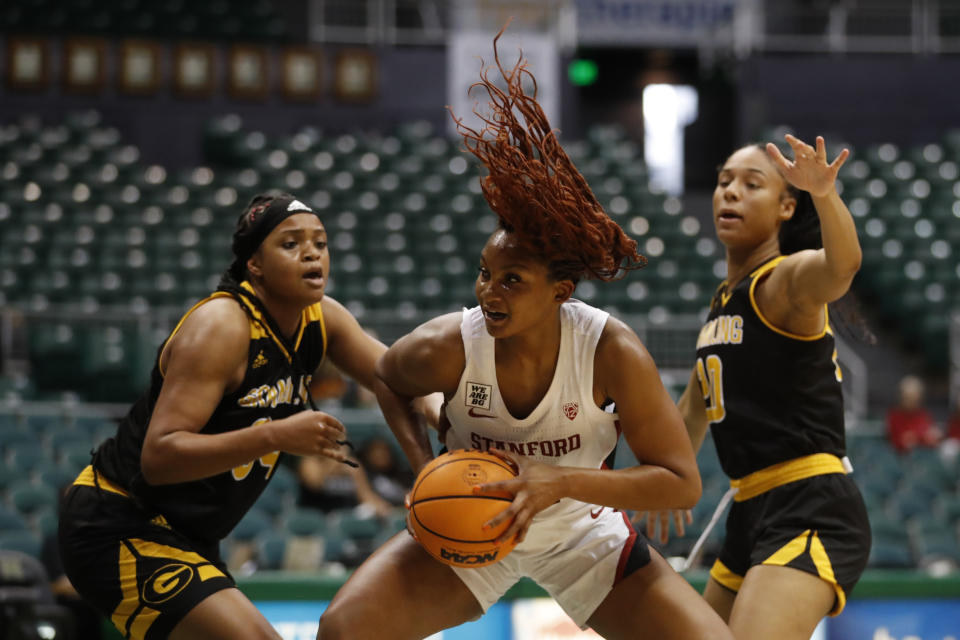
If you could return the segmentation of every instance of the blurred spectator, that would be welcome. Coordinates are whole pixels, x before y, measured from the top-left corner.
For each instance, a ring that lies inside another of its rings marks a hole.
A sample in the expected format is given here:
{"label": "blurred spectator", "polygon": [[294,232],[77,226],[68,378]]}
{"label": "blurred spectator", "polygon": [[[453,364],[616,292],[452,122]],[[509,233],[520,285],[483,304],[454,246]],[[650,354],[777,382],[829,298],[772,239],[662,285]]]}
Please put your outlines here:
{"label": "blurred spectator", "polygon": [[947,420],[947,426],[945,438],[941,444],[941,452],[945,461],[953,462],[960,454],[960,391],[955,396],[951,412]]}
{"label": "blurred spectator", "polygon": [[936,447],[941,435],[935,427],[931,414],[923,405],[925,389],[922,380],[916,376],[908,375],[901,379],[899,386],[900,399],[897,405],[889,409],[887,415],[887,434],[892,445],[899,453],[904,453],[916,447]]}
{"label": "blurred spectator", "polygon": [[354,468],[340,464],[334,459],[323,457],[303,457],[298,466],[299,493],[297,502],[300,506],[314,508],[327,513],[335,510],[361,507],[385,518],[391,511],[391,505],[373,490],[363,468]]}
{"label": "blurred spectator", "polygon": [[406,465],[399,462],[388,442],[382,437],[374,436],[366,441],[360,450],[359,457],[368,476],[371,487],[382,498],[394,506],[399,506],[403,505],[406,494],[413,485],[413,473]]}
{"label": "blurred spectator", "polygon": [[[310,384],[310,390],[313,398],[316,402],[348,407],[378,407],[375,394],[353,380],[344,376],[340,370],[327,359],[315,373]],[[370,334],[375,336],[374,332],[367,330]]]}
{"label": "blurred spectator", "polygon": [[[40,558],[49,579],[51,590],[56,599],[57,603],[67,608],[72,615],[74,621],[76,633],[74,637],[80,640],[97,640],[101,639],[102,619],[100,614],[81,597],[65,574],[60,555],[57,533],[54,532],[45,536],[42,542]],[[65,485],[59,492],[59,501],[63,500],[65,494],[70,485]]]}
{"label": "blurred spectator", "polygon": [[313,376],[310,385],[310,391],[314,400],[318,402],[334,398],[341,398],[348,392],[348,383],[338,369],[333,365],[329,359],[325,359]]}
{"label": "blurred spectator", "polygon": [[949,416],[947,424],[947,431],[946,438],[949,439],[960,441],[960,392],[958,392],[955,398],[952,410]]}

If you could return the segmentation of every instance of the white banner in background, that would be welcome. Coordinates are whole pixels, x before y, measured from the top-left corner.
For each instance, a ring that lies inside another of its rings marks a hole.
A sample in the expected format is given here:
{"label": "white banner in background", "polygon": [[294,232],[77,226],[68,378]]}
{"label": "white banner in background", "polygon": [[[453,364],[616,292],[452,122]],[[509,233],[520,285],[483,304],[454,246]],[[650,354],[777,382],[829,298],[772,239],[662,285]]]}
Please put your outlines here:
{"label": "white banner in background", "polygon": [[[495,66],[493,51],[493,39],[497,33],[485,31],[460,31],[451,33],[447,51],[447,78],[448,103],[457,117],[462,118],[465,124],[479,130],[484,124],[473,113],[474,109],[486,114],[488,97],[486,91],[477,88],[468,95],[469,87],[480,80],[481,60],[484,68]],[[522,32],[512,24],[498,41],[498,48],[501,62],[506,70],[511,70],[521,53],[537,83],[537,99],[554,129],[559,128],[560,124],[558,59],[557,46],[554,37],[546,33]],[[504,83],[497,70],[491,69],[489,76],[500,88]],[[533,88],[525,85],[525,91],[530,93]],[[451,119],[451,131],[455,133],[456,129]]]}
{"label": "white banner in background", "polygon": [[731,28],[738,0],[576,0],[578,43],[582,45],[599,45],[624,44],[640,46],[647,45],[696,47],[700,40],[717,30]]}
{"label": "white banner in background", "polygon": [[596,639],[601,637],[591,629],[581,630],[553,599],[545,598],[514,600],[511,615],[514,633],[513,640],[549,640]]}

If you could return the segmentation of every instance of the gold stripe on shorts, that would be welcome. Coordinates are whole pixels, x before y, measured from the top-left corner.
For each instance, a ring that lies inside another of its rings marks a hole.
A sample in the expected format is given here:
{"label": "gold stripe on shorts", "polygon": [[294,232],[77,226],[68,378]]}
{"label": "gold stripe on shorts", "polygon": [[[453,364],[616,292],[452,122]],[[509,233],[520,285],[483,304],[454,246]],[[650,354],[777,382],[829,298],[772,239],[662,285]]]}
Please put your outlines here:
{"label": "gold stripe on shorts", "polygon": [[738,592],[745,578],[733,572],[718,559],[714,563],[710,571],[710,577],[714,579],[719,584],[734,592]]}

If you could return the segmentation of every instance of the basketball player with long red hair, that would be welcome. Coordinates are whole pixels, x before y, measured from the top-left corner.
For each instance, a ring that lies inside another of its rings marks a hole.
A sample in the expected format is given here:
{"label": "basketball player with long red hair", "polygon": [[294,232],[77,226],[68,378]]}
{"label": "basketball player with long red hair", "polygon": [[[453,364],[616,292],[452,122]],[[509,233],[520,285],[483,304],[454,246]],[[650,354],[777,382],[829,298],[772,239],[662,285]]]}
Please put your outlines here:
{"label": "basketball player with long red hair", "polygon": [[[379,361],[375,386],[384,413],[415,471],[434,457],[426,433],[413,417],[411,399],[437,390],[445,394],[449,428],[442,434],[447,448],[489,449],[519,470],[517,478],[481,485],[481,491],[508,490],[516,497],[488,526],[511,522],[499,540],[519,539],[517,547],[497,564],[475,569],[453,568],[434,559],[405,531],[395,536],[365,562],[344,585],[320,620],[318,637],[324,640],[380,638],[386,629],[394,640],[422,638],[478,617],[524,575],[534,579],[552,595],[578,625],[591,627],[606,638],[731,638],[728,628],[697,594],[632,528],[620,510],[690,507],[702,491],[693,452],[680,415],[663,386],[649,353],[629,326],[571,297],[580,278],[612,280],[645,263],[635,244],[605,212],[560,145],[534,96],[523,93],[522,81],[534,79],[521,60],[510,70],[496,64],[507,85],[502,91],[483,73],[477,86],[489,93],[491,110],[482,132],[459,123],[467,147],[490,172],[482,181],[484,196],[500,222],[481,253],[476,283],[477,307],[432,319],[395,343]],[[627,469],[600,470],[622,433],[641,464]]]}

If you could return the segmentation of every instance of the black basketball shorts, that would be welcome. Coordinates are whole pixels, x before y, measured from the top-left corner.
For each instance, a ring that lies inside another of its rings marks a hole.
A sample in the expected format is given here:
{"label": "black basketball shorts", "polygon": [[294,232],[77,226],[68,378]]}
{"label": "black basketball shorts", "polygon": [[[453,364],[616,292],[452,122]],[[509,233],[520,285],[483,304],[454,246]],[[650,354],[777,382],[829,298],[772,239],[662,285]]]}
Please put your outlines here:
{"label": "black basketball shorts", "polygon": [[123,490],[100,476],[94,482],[92,469],[88,466],[68,492],[60,511],[59,542],[65,573],[81,596],[112,621],[125,638],[140,640],[158,640],[166,637],[191,609],[208,596],[223,589],[235,587],[235,583],[219,556],[218,545],[200,545],[171,529],[162,517],[147,513]]}
{"label": "black basketball shorts", "polygon": [[838,615],[845,605],[846,599],[867,565],[871,542],[870,527],[866,509],[859,490],[849,476],[842,473],[820,475],[779,486],[742,502],[734,502],[726,522],[726,538],[710,574],[715,581],[733,591],[738,591],[747,571],[754,565],[787,566],[818,576],[832,585],[836,592],[836,600],[830,615]]}

